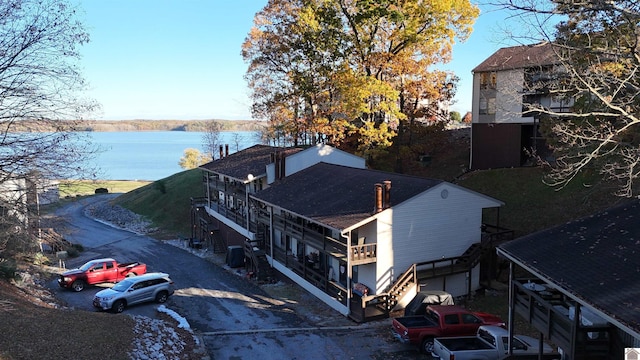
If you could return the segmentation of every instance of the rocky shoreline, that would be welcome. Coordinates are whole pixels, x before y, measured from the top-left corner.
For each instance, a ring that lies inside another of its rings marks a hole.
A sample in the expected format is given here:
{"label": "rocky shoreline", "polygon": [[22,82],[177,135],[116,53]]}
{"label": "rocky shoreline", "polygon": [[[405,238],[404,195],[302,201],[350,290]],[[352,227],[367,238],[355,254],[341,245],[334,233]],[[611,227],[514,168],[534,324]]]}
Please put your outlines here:
{"label": "rocky shoreline", "polygon": [[135,213],[118,205],[111,204],[110,201],[100,201],[88,206],[85,210],[85,214],[89,217],[116,227],[130,231],[139,234],[148,234],[158,230],[150,225],[153,224],[143,216]]}

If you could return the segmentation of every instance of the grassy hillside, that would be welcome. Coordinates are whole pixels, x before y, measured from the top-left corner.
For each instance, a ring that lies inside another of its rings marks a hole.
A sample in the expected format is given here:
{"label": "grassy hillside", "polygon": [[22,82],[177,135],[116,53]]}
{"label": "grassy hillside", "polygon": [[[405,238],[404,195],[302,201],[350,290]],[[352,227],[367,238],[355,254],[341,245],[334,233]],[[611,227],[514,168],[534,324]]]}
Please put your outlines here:
{"label": "grassy hillside", "polygon": [[[516,237],[564,223],[568,221],[583,217],[609,207],[623,200],[611,194],[616,190],[609,184],[602,182],[591,176],[584,175],[575,179],[565,189],[557,190],[543,183],[543,169],[536,167],[522,167],[471,172],[458,179],[457,184],[505,202],[505,206],[500,208],[500,225],[515,231]],[[487,220],[492,224],[495,220],[495,215],[489,214],[492,218]]]}
{"label": "grassy hillside", "polygon": [[114,204],[119,205],[134,212],[145,216],[152,222],[154,226],[162,229],[161,233],[157,234],[158,237],[174,237],[179,234],[186,236],[190,235],[190,197],[203,197],[202,172],[198,168],[177,173],[171,176],[138,188],[119,196],[114,200]]}

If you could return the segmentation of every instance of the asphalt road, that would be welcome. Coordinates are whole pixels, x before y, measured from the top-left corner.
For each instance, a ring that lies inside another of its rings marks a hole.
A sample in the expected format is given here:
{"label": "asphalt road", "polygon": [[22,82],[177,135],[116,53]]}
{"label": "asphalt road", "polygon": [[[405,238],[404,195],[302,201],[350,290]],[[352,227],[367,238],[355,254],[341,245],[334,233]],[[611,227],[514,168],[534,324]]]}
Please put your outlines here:
{"label": "asphalt road", "polygon": [[[89,197],[69,204],[55,212],[61,220],[56,226],[57,231],[71,241],[82,244],[85,249],[78,258],[66,260],[66,268],[76,267],[91,259],[102,257],[114,257],[118,262],[138,261],[146,263],[149,271],[159,271],[169,273],[176,286],[176,292],[165,305],[187,319],[192,329],[201,336],[212,359],[405,359],[428,358],[417,353],[415,348],[388,340],[390,327],[360,325],[353,323],[349,326],[316,326],[297,314],[288,304],[272,297],[259,286],[213,263],[182,249],[145,236],[118,229],[84,216],[84,208],[96,201],[105,201],[114,195],[103,195]],[[95,311],[90,301],[101,286],[90,287],[79,293],[60,289],[54,281],[49,284],[57,296],[69,306],[78,310]],[[156,318],[158,304],[152,303],[128,307],[124,312]]]}

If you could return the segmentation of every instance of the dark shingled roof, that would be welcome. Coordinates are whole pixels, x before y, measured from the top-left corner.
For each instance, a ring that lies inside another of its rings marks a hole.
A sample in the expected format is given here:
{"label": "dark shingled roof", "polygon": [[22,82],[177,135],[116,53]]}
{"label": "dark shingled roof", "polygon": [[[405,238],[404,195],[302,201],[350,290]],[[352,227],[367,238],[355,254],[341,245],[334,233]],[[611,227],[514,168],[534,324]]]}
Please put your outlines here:
{"label": "dark shingled roof", "polygon": [[216,173],[223,174],[241,180],[247,179],[247,175],[251,174],[255,177],[266,176],[266,167],[271,161],[270,157],[272,153],[283,152],[287,155],[303,150],[298,148],[291,148],[287,149],[283,148],[264,145],[255,145],[248,148],[229,155],[221,159],[218,159],[203,165],[199,167]]}
{"label": "dark shingled roof", "polygon": [[542,43],[544,44],[526,45],[502,48],[497,51],[471,71],[475,72],[480,72],[501,71],[515,69],[525,68],[537,66],[557,64],[559,62],[550,43]]}
{"label": "dark shingled roof", "polygon": [[514,240],[499,246],[500,250],[540,275],[548,281],[569,292],[638,333],[640,333],[640,201],[634,200],[601,213]]}
{"label": "dark shingled roof", "polygon": [[375,184],[387,180],[391,181],[390,201],[392,206],[399,204],[438,184],[442,183],[442,180],[427,179],[373,170],[355,168],[324,163],[319,163],[274,183],[271,187],[259,192],[253,196],[261,200],[307,218],[337,229],[344,229],[372,216],[375,204]]}

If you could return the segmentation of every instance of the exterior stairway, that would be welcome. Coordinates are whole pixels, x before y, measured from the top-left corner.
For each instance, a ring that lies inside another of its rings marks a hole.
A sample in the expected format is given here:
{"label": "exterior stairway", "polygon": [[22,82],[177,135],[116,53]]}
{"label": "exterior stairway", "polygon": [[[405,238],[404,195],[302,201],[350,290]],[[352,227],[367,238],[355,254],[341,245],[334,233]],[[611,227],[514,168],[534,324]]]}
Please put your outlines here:
{"label": "exterior stairway", "polygon": [[271,282],[274,278],[274,271],[267,259],[266,253],[256,245],[262,241],[260,236],[258,234],[258,238],[255,242],[245,241],[244,250],[247,270],[253,274],[259,282]]}
{"label": "exterior stairway", "polygon": [[398,277],[394,283],[390,285],[386,292],[388,294],[386,308],[388,312],[392,311],[405,296],[412,288],[418,285],[417,280],[416,266],[414,264],[408,269],[400,276]]}
{"label": "exterior stairway", "polygon": [[479,264],[483,256],[489,253],[495,249],[496,244],[508,240],[509,236],[501,236],[500,237],[494,236],[490,236],[480,242],[472,244],[461,256],[446,258],[413,264],[390,285],[385,292],[367,297],[367,301],[362,302],[363,309],[356,311],[352,308],[351,313],[351,317],[360,322],[365,322],[373,319],[365,315],[373,310],[383,311],[387,316],[399,306],[407,294],[414,293],[420,282],[424,280],[442,277],[462,273],[469,272]]}

